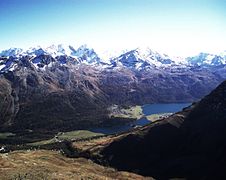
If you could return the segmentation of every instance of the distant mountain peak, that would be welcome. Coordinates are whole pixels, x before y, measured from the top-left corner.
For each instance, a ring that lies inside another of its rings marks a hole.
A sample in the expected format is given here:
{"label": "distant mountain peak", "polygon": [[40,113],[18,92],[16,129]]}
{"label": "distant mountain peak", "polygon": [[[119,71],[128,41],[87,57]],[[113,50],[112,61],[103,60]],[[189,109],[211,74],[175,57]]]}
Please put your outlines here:
{"label": "distant mountain peak", "polygon": [[[149,47],[141,47],[135,48],[131,50],[126,50],[118,52],[102,54],[102,58],[95,52],[93,48],[89,48],[86,44],[82,45],[76,49],[70,45],[60,44],[56,45],[54,44],[47,47],[38,46],[30,48],[26,50],[19,48],[12,48],[5,50],[0,53],[0,57],[10,57],[15,59],[19,59],[24,56],[29,56],[35,58],[41,55],[48,55],[57,60],[57,59],[64,64],[70,59],[77,59],[77,63],[94,64],[98,64],[102,68],[108,67],[109,68],[117,68],[124,67],[129,68],[133,70],[141,70],[153,68],[164,68],[168,67],[173,68],[178,66],[184,68],[188,66],[217,66],[226,64],[226,51],[223,52],[217,55],[215,54],[206,53],[202,52],[196,56],[185,58],[168,56],[168,55],[154,50]],[[4,68],[4,62],[1,60],[0,64],[2,68],[0,70]],[[60,56],[65,56],[64,58]],[[33,62],[38,62],[37,60]]]}
{"label": "distant mountain peak", "polygon": [[189,64],[193,65],[204,66],[202,65],[208,66],[212,66],[225,65],[226,63],[226,56],[222,55],[225,53],[218,54],[220,55],[210,53],[206,53],[202,52],[200,53],[196,56],[186,58]]}
{"label": "distant mountain peak", "polygon": [[58,62],[61,64],[67,64],[67,62],[71,62],[76,64],[80,63],[92,65],[96,65],[101,63],[100,59],[94,50],[87,47],[87,45],[83,45],[81,46],[76,50],[73,46],[69,45],[60,44],[58,45],[52,45],[45,48],[40,46],[32,47],[26,50],[24,50],[20,48],[11,48],[7,50],[1,51],[0,56],[4,59],[0,59],[0,72],[5,72],[14,70],[15,65],[18,64],[19,60],[20,60],[27,56],[30,57],[30,60],[33,65],[37,68],[42,68],[42,69],[50,64],[52,65],[51,61],[52,62]]}

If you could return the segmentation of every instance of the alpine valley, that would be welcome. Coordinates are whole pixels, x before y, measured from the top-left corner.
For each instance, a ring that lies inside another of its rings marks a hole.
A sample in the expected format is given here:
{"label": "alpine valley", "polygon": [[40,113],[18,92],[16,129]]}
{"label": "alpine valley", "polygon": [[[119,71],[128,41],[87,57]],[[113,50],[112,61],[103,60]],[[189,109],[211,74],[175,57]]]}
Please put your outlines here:
{"label": "alpine valley", "polygon": [[92,127],[107,125],[116,122],[120,123],[120,119],[110,116],[112,109],[111,107],[116,105],[120,107],[153,103],[191,102],[196,101],[205,96],[226,78],[226,56],[224,51],[222,54],[216,55],[205,53],[201,53],[197,56],[184,58],[172,57],[159,53],[148,48],[144,49],[139,48],[129,51],[123,53],[108,59],[100,58],[96,52],[84,45],[76,49],[71,46],[57,45],[53,45],[46,48],[38,47],[25,50],[18,48],[13,48],[0,52],[0,130],[5,132],[12,131],[38,131],[47,132],[62,131],[80,129],[86,129]]}
{"label": "alpine valley", "polygon": [[[93,49],[83,46],[76,49],[71,46],[53,45],[47,48],[36,47],[25,50],[15,48],[0,52],[0,179],[113,179],[140,180],[151,179],[225,179],[226,155],[225,131],[226,99],[226,52],[217,55],[205,53],[201,53],[197,56],[184,58],[166,56],[148,48],[144,49],[138,48],[106,59],[99,56]],[[156,114],[145,116],[140,105],[159,103],[181,103],[183,102],[189,103],[180,112]],[[125,131],[108,134],[99,132],[94,129],[117,126],[129,124],[130,128]],[[135,126],[132,122],[146,118],[147,124],[140,126]]]}

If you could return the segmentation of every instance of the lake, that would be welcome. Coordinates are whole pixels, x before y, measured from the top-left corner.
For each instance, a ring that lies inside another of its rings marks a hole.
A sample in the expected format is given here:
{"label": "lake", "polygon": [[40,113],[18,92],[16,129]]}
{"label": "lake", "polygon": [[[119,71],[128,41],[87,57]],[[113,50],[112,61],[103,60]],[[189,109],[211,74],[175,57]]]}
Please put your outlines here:
{"label": "lake", "polygon": [[[142,106],[143,114],[147,116],[148,115],[163,113],[174,113],[180,111],[184,108],[192,104],[190,103],[163,103],[159,104],[147,104]],[[91,129],[92,132],[96,132],[106,134],[112,134],[124,132],[130,130],[134,128],[134,126],[143,126],[151,122],[145,118],[142,118],[128,124],[124,124],[119,126],[107,127]]]}
{"label": "lake", "polygon": [[183,108],[188,106],[192,104],[190,103],[169,103],[167,104],[147,104],[142,106],[142,108],[144,115],[158,114],[161,113],[174,113],[182,110]]}

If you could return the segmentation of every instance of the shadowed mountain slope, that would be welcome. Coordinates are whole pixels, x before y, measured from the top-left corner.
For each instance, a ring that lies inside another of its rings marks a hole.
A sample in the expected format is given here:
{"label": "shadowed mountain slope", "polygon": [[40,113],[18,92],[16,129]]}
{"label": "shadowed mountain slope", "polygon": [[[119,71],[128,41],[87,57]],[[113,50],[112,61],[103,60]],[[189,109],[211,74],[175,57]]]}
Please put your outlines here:
{"label": "shadowed mountain slope", "polygon": [[159,179],[166,179],[179,177],[189,179],[222,179],[226,178],[226,123],[226,81],[225,81],[211,93],[199,102],[170,117],[158,122],[152,124],[146,127],[142,130],[138,130],[132,133],[128,133],[127,135],[117,139],[107,145],[99,151],[102,159],[101,161],[120,170],[125,170],[134,172]]}

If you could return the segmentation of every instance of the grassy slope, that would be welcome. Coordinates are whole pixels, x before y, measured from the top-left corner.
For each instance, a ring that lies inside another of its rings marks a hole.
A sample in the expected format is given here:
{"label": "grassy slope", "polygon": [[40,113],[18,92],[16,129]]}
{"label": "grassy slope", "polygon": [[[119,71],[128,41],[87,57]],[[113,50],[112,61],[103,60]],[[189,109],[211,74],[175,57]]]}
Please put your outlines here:
{"label": "grassy slope", "polygon": [[0,139],[4,139],[10,136],[15,136],[15,134],[8,132],[4,133],[0,133]]}
{"label": "grassy slope", "polygon": [[63,179],[67,180],[72,179],[96,179],[100,180],[113,179],[149,179],[132,173],[126,172],[120,172],[115,170],[111,168],[104,167],[96,164],[89,160],[82,158],[77,158],[75,159],[71,158],[67,158],[63,156],[58,152],[54,151],[38,150],[40,151],[16,151],[9,153],[4,154],[0,154],[0,169],[1,179],[7,180],[14,179],[33,179],[37,180],[58,179]]}

